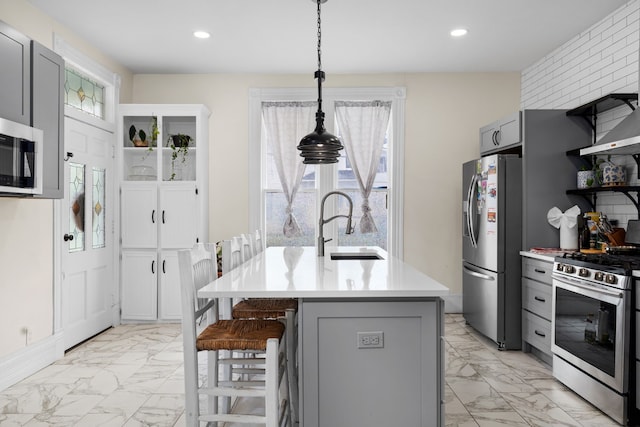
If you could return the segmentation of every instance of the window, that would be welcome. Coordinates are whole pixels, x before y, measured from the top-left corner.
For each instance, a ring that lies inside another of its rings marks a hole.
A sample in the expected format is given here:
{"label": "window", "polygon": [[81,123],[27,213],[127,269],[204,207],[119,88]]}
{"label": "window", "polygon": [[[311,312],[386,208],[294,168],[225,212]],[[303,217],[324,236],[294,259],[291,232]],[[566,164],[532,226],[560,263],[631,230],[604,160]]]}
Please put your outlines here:
{"label": "window", "polygon": [[[314,89],[251,89],[250,130],[250,227],[264,229],[266,246],[286,245],[297,246],[312,246],[316,243],[320,201],[327,192],[338,189],[350,195],[354,203],[353,214],[356,230],[352,235],[345,235],[345,220],[339,219],[325,225],[324,232],[325,238],[334,238],[333,243],[346,246],[376,245],[385,248],[393,255],[401,257],[402,203],[402,164],[404,104],[404,88],[369,88],[347,89],[330,88],[323,90],[323,109],[325,113],[325,127],[331,132],[341,137],[345,143],[343,134],[346,129],[339,129],[335,104],[344,101],[369,101],[380,100],[390,105],[390,115],[388,127],[383,128],[384,141],[379,158],[374,166],[375,172],[368,201],[378,232],[363,234],[359,231],[362,214],[362,200],[352,161],[344,149],[338,163],[334,165],[306,165],[289,212],[287,193],[283,188],[274,160],[273,146],[267,139],[267,128],[262,116],[263,103],[298,103],[313,112],[308,123],[301,127],[304,131],[300,137],[291,138],[286,143],[296,146],[300,138],[311,131],[315,125],[316,93]],[[349,207],[343,197],[331,197],[326,200],[325,219],[337,214],[344,214]],[[287,237],[282,233],[290,211],[300,231],[297,235]]]}
{"label": "window", "polygon": [[64,100],[65,104],[91,115],[101,119],[105,118],[104,114],[105,108],[104,104],[105,100],[105,87],[84,74],[68,66],[65,69]]}

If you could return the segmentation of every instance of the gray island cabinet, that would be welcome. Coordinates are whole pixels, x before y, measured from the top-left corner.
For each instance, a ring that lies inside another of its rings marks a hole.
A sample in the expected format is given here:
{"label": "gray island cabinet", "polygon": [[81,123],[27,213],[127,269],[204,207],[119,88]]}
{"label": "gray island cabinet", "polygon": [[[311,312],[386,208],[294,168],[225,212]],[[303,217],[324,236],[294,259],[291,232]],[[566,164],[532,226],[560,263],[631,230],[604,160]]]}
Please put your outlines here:
{"label": "gray island cabinet", "polygon": [[[301,427],[384,427],[395,425],[423,427],[444,426],[444,306],[442,298],[450,292],[446,287],[379,248],[327,247],[325,257],[318,257],[314,247],[269,247],[263,252],[201,289],[199,297],[290,297],[299,299],[298,355],[299,365]],[[378,254],[382,259],[361,259],[333,260],[330,255],[336,252],[358,252]]]}

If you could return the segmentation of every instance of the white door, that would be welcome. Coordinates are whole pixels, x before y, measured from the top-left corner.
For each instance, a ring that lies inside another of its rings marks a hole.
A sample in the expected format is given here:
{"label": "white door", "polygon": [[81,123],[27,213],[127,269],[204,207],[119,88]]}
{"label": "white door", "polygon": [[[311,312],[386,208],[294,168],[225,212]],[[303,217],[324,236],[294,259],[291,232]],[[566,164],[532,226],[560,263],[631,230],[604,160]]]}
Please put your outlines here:
{"label": "white door", "polygon": [[65,151],[73,154],[65,163],[65,175],[66,189],[60,216],[62,234],[59,239],[61,245],[61,324],[63,332],[65,349],[72,347],[112,325],[112,306],[115,302],[113,243],[114,198],[113,187],[113,134],[70,118],[65,117]]}
{"label": "white door", "polygon": [[157,286],[159,266],[157,259],[157,250],[124,250],[122,254],[121,266],[122,282],[122,293],[121,297],[122,317],[123,320],[156,320],[158,311],[158,284]]}
{"label": "white door", "polygon": [[157,237],[158,223],[161,219],[161,214],[158,210],[158,204],[157,187],[155,183],[131,183],[127,182],[122,184],[120,196],[121,208],[122,215],[126,218],[121,223],[121,243],[123,248],[145,248],[156,249],[158,241]]}
{"label": "white door", "polygon": [[161,210],[159,219],[161,227],[161,247],[166,249],[189,248],[196,244],[197,232],[197,220],[198,216],[196,192],[196,187],[194,183],[186,183],[182,185],[176,184],[162,186],[160,190],[160,196]]}
{"label": "white door", "polygon": [[177,251],[161,251],[161,261],[159,265],[159,317],[164,320],[175,320],[179,321],[182,317],[181,306],[180,281]]}

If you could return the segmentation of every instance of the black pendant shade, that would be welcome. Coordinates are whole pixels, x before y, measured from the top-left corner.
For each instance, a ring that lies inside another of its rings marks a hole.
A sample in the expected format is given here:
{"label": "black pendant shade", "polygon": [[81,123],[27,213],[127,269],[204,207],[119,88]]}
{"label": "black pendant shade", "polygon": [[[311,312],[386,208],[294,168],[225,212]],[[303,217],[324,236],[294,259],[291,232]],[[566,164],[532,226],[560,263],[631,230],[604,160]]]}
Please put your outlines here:
{"label": "black pendant shade", "polygon": [[302,138],[297,148],[300,152],[300,156],[304,157],[303,164],[329,164],[338,162],[340,155],[339,150],[343,150],[343,145],[337,137],[326,131],[324,124],[324,118],[325,114],[322,110],[322,85],[325,75],[321,68],[321,34],[320,27],[321,23],[320,16],[320,4],[328,0],[317,0],[318,24],[318,69],[313,76],[318,80],[318,110],[316,113],[316,126],[314,131]]}

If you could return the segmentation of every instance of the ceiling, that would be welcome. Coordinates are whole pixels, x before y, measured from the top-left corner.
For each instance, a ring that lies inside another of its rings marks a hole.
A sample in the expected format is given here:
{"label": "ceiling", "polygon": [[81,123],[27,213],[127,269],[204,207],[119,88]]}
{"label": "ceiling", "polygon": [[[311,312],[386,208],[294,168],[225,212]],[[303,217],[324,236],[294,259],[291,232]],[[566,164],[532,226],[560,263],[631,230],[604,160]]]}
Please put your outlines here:
{"label": "ceiling", "polygon": [[[328,73],[445,72],[484,72],[521,71],[623,5],[629,0],[330,0],[322,5],[322,68]],[[317,27],[316,4],[313,0],[27,0],[135,73],[312,73],[317,67]],[[449,34],[450,30],[460,26],[468,28],[468,36],[454,40]],[[212,37],[203,41],[192,36],[193,30],[207,30]]]}

